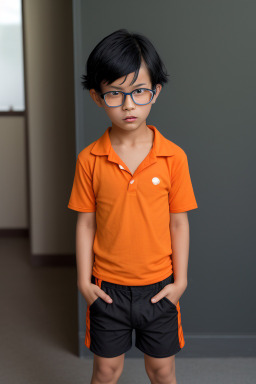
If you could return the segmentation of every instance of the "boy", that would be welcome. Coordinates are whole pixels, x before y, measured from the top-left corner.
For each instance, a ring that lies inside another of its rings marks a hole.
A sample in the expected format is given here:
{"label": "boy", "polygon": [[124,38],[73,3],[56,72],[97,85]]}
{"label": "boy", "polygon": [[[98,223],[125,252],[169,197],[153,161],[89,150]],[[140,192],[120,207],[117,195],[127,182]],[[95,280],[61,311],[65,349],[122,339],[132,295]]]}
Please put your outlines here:
{"label": "boy", "polygon": [[73,186],[68,207],[79,212],[76,230],[77,284],[87,303],[85,344],[94,354],[93,374],[91,384],[106,383],[117,383],[123,369],[125,353],[132,347],[132,332],[135,328],[136,338],[135,346],[144,353],[146,371],[151,383],[176,384],[174,355],[185,346],[183,334],[179,301],[187,286],[187,273],[189,249],[189,227],[187,211],[198,208],[193,191],[186,154],[179,146],[164,137],[155,126],[146,124],[146,120],[167,78],[163,64],[153,45],[146,37],[121,29],[104,38],[92,51],[87,62],[87,75],[83,76],[83,87],[88,89],[94,102],[105,110],[112,123],[100,138],[83,149],[78,155]]}

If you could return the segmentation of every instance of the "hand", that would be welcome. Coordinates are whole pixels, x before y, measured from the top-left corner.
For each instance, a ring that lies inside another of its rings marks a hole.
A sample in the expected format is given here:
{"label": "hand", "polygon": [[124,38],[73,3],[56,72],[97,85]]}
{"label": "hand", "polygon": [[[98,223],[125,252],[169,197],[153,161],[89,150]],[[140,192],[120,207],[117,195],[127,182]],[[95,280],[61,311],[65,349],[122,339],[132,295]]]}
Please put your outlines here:
{"label": "hand", "polygon": [[170,283],[172,284],[168,284],[160,291],[154,296],[151,299],[152,303],[155,303],[162,299],[164,297],[168,298],[176,307],[180,298],[184,292],[186,288],[176,283]]}
{"label": "hand", "polygon": [[80,291],[84,297],[86,301],[88,306],[91,306],[95,300],[99,297],[100,297],[109,304],[113,301],[111,297],[98,286],[96,284],[90,283],[81,288],[79,288]]}

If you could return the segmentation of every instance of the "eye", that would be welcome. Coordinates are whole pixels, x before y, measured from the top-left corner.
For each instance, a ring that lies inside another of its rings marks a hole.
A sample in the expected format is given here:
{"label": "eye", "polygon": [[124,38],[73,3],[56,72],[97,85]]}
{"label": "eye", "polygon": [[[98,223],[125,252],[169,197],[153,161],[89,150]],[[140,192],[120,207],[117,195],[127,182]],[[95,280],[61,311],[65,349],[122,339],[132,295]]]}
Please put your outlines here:
{"label": "eye", "polygon": [[109,94],[112,96],[117,96],[121,93],[117,91],[113,91]]}
{"label": "eye", "polygon": [[142,92],[146,91],[142,88],[138,89],[137,89],[132,92],[135,94],[137,93],[138,94],[144,93]]}

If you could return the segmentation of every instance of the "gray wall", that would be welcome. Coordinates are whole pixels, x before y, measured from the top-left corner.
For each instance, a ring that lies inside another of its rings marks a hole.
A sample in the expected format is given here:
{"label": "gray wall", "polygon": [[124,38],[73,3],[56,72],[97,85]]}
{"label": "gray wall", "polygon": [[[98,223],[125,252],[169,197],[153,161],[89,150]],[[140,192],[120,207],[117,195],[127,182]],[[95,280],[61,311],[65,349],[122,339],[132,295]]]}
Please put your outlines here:
{"label": "gray wall", "polygon": [[[154,43],[170,74],[170,82],[162,91],[146,123],[155,125],[163,135],[184,149],[188,156],[192,181],[199,208],[189,213],[191,239],[189,264],[188,287],[180,301],[183,327],[186,346],[177,356],[235,356],[255,355],[256,326],[255,293],[255,270],[256,262],[254,244],[255,188],[255,99],[256,87],[255,66],[256,62],[255,43],[255,23],[256,3],[249,1],[151,1],[130,1],[128,8],[121,1],[99,2],[73,0],[74,20],[77,154],[85,147],[102,135],[111,122],[101,109],[90,98],[89,92],[83,91],[80,82],[89,53],[98,42],[108,34],[120,28],[145,34]],[[85,301],[79,295],[79,307],[81,354],[89,355],[83,347],[85,326]],[[133,348],[127,355],[135,356],[137,352]]]}

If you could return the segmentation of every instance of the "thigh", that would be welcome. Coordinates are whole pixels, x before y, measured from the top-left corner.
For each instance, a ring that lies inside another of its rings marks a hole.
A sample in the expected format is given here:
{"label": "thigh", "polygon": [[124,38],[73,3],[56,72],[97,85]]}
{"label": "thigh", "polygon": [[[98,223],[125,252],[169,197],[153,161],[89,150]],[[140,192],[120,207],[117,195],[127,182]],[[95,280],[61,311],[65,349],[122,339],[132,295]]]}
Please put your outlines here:
{"label": "thigh", "polygon": [[124,363],[125,354],[124,353],[120,355],[115,357],[109,358],[107,358],[94,354],[93,371],[96,372],[100,372],[99,371],[106,374],[114,372],[120,371],[123,369]]}
{"label": "thigh", "polygon": [[168,377],[175,377],[175,357],[174,355],[169,357],[163,358],[157,358],[144,354],[144,359],[146,371],[149,377],[153,379],[153,378],[157,376]]}
{"label": "thigh", "polygon": [[102,298],[98,297],[87,310],[89,311],[87,325],[87,334],[85,342],[86,346],[95,354],[100,357],[111,358],[120,356],[129,350],[132,346],[132,330],[130,322],[130,307],[128,299],[122,291],[117,291],[106,286],[104,286],[104,282],[97,279],[96,283],[112,298],[113,302],[109,303],[105,302]]}
{"label": "thigh", "polygon": [[141,311],[138,315],[142,319],[135,331],[136,337],[135,346],[149,356],[157,358],[164,358],[172,356],[179,352],[184,345],[183,341],[181,325],[179,318],[180,315],[179,310],[179,306],[176,306],[170,301],[164,297],[155,303],[151,303],[151,298],[158,292],[152,291],[142,296],[140,305]]}

